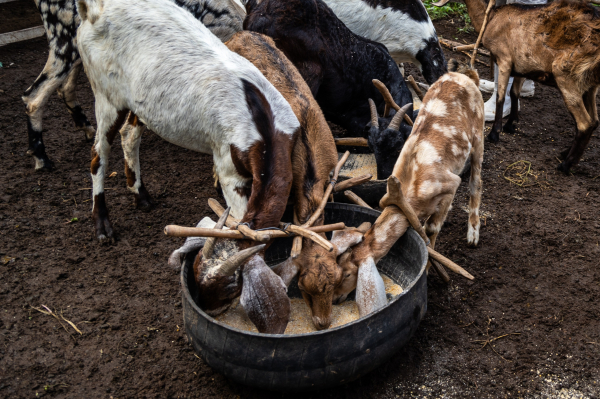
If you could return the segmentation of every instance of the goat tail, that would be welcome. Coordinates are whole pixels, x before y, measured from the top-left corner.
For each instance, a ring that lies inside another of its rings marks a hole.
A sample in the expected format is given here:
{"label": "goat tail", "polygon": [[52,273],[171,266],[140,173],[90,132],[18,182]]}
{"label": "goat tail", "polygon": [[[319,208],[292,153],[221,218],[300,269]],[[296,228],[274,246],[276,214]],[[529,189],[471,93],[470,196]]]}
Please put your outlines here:
{"label": "goat tail", "polygon": [[448,72],[456,72],[461,73],[465,75],[471,79],[479,87],[479,76],[477,70],[469,65],[460,63],[455,59],[450,59],[448,62]]}
{"label": "goat tail", "polygon": [[77,9],[82,21],[88,21],[93,24],[100,16],[102,12],[104,4],[104,0],[77,0]]}

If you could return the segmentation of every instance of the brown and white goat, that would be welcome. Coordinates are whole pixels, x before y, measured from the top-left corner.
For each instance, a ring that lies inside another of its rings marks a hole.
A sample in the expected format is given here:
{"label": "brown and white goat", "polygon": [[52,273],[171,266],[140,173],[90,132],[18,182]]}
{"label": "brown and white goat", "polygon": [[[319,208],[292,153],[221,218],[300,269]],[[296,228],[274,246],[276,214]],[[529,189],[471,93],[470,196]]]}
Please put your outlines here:
{"label": "brown and white goat", "polygon": [[[104,180],[111,143],[129,112],[129,128],[121,130],[128,186],[136,195],[136,202],[149,202],[141,181],[139,162],[139,149],[141,134],[146,126],[167,141],[185,148],[212,155],[224,196],[231,209],[231,214],[252,229],[277,227],[284,212],[292,185],[292,151],[300,125],[289,104],[256,67],[242,57],[232,52],[190,13],[168,1],[156,0],[79,0],[78,8],[82,21],[77,34],[79,51],[94,93],[98,129],[92,153],[93,213],[97,238],[102,241],[111,240],[113,233],[104,196]],[[268,274],[275,279],[263,278],[262,283],[273,283],[271,291],[277,294],[267,298],[271,304],[289,300],[282,282],[266,265],[260,254],[249,254],[251,258],[239,259],[235,266],[250,265],[258,276]],[[271,314],[261,313],[254,324],[269,327],[263,332],[280,332],[282,323],[268,325]],[[230,268],[226,273],[215,273],[210,283],[217,287],[229,284],[227,277],[237,269]],[[233,298],[228,296],[212,303],[210,311],[226,308]],[[245,240],[238,243],[240,249],[250,246],[252,242]],[[241,296],[256,294],[257,290],[244,293],[245,283]]]}
{"label": "brown and white goat", "polygon": [[[596,96],[600,82],[600,11],[584,1],[558,0],[545,5],[531,6],[511,4],[492,9],[481,43],[489,50],[499,69],[495,122],[487,139],[497,143],[502,126],[502,112],[509,76],[515,76],[511,91],[511,113],[504,127],[505,132],[511,133],[515,131],[514,123],[518,121],[518,98],[525,78],[558,88],[569,111],[577,124],[577,133],[571,146],[561,153],[563,161],[557,168],[566,173],[580,160],[592,134],[599,124]],[[464,0],[476,31],[481,29],[487,2],[480,0]],[[447,1],[438,4],[444,5]]]}
{"label": "brown and white goat", "polygon": [[[295,213],[300,224],[305,223],[317,209],[323,197],[326,186],[329,182],[329,174],[336,164],[337,152],[332,134],[322,113],[308,86],[296,68],[276,46],[270,37],[255,32],[243,31],[237,33],[226,44],[229,49],[246,58],[260,70],[290,104],[300,123],[300,132],[292,152],[292,195]],[[343,253],[349,246],[362,241],[362,234],[353,229],[333,233],[334,252],[329,252],[311,240],[303,239],[303,249],[297,259],[289,259],[274,269],[282,278],[287,286],[297,274],[299,280],[298,285],[307,304],[311,309],[315,326],[320,330],[329,327],[334,288],[340,284],[343,274],[337,263],[337,256]],[[314,225],[322,225],[324,220],[322,215]]]}
{"label": "brown and white goat", "polygon": [[[403,195],[413,208],[420,219],[425,220],[425,228],[433,248],[461,180],[459,176],[466,162],[470,157],[471,163],[469,213],[467,241],[470,245],[477,245],[479,238],[479,209],[482,189],[481,174],[484,147],[483,138],[484,121],[483,100],[478,88],[479,77],[476,71],[470,69],[462,70],[466,73],[448,72],[432,85],[425,97],[411,134],[405,144],[390,179],[398,179]],[[379,204],[384,210],[372,227],[365,235],[364,241],[353,248],[351,253],[339,262],[344,270],[358,270],[359,285],[361,269],[372,270],[377,262],[386,255],[397,239],[403,235],[409,226],[408,220],[398,207],[388,181],[388,191]],[[380,304],[367,301],[359,301],[357,287],[357,302],[361,316],[375,310]],[[350,284],[344,284],[346,290],[337,292],[338,296],[347,295],[354,287]],[[449,70],[457,70],[457,64],[451,60],[449,64]]]}

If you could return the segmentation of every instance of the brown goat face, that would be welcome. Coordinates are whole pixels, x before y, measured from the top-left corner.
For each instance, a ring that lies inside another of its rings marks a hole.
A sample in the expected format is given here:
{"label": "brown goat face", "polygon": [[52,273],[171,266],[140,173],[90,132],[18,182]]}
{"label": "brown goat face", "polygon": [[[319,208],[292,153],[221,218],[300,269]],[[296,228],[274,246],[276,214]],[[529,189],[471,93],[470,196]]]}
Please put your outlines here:
{"label": "brown goat face", "polygon": [[313,322],[316,328],[320,330],[328,328],[331,323],[331,317],[334,289],[340,283],[342,275],[341,270],[337,265],[335,252],[329,253],[318,245],[311,243],[302,251],[300,264],[302,264],[298,280],[298,285],[300,290],[307,305],[311,310]]}

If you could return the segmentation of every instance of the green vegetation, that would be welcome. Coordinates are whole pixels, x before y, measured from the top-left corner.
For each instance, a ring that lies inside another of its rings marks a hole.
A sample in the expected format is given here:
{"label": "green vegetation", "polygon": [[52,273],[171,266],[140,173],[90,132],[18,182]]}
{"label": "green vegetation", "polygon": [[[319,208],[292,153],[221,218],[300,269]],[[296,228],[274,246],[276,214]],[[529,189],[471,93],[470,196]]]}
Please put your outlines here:
{"label": "green vegetation", "polygon": [[462,28],[458,28],[458,31],[466,33],[473,31],[473,27],[471,24],[471,20],[467,12],[467,6],[463,3],[451,2],[442,7],[437,7],[432,4],[436,0],[424,0],[425,7],[432,21],[452,17],[460,17],[464,21],[464,25]]}

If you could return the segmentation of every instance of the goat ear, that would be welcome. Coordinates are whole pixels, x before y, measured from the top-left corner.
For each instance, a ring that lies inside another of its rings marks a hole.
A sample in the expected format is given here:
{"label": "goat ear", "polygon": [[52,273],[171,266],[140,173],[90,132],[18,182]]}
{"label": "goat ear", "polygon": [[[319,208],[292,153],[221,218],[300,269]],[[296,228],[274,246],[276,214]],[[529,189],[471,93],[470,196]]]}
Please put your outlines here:
{"label": "goat ear", "polygon": [[273,272],[281,278],[287,288],[295,276],[296,277],[299,271],[299,268],[295,261],[294,261],[291,256],[283,262],[277,265],[272,268]]}
{"label": "goat ear", "polygon": [[[358,244],[362,242],[364,238],[364,233],[358,229],[345,229],[347,230],[334,231],[332,235],[331,243],[334,244],[337,251],[337,256],[341,255],[349,248]],[[360,226],[363,227],[364,224]]]}

